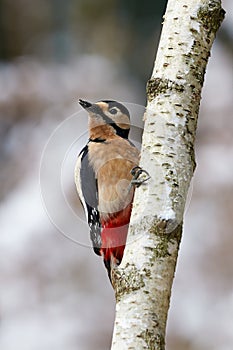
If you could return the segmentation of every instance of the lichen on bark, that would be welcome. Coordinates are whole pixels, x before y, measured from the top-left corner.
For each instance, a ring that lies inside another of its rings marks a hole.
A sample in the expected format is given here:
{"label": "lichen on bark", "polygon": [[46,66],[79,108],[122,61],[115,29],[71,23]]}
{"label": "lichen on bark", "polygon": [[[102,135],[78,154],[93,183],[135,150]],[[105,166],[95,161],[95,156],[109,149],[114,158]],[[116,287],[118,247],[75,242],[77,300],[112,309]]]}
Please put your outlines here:
{"label": "lichen on bark", "polygon": [[220,25],[224,18],[225,14],[225,13],[224,9],[219,6],[219,0],[211,0],[207,3],[204,3],[199,9],[197,15],[198,21],[202,24],[204,29],[206,30],[211,34],[212,31],[215,35]]}
{"label": "lichen on bark", "polygon": [[184,87],[183,85],[168,79],[154,78],[152,78],[148,80],[146,90],[147,94],[147,98],[149,102],[154,100],[157,95],[163,94],[169,91],[176,90],[174,91],[182,92],[184,91]]}

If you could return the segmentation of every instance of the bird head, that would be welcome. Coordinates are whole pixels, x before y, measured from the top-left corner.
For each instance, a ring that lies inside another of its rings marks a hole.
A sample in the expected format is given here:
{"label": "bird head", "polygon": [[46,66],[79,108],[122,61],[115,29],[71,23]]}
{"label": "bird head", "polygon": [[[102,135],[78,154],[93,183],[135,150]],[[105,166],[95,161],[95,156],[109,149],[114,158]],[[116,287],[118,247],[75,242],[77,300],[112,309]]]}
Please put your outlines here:
{"label": "bird head", "polygon": [[79,104],[88,112],[89,116],[89,129],[99,128],[97,129],[102,128],[102,130],[106,130],[106,126],[108,129],[108,131],[118,135],[124,138],[128,138],[130,127],[130,115],[128,109],[122,104],[116,101],[106,100],[100,101],[93,103],[79,99]]}

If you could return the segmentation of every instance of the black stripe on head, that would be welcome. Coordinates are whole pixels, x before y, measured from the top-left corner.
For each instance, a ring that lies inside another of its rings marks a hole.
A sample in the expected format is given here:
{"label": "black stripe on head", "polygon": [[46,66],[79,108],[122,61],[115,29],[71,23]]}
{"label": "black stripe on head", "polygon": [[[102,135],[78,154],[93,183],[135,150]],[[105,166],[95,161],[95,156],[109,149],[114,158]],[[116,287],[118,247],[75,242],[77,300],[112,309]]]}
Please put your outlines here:
{"label": "black stripe on head", "polygon": [[104,102],[108,104],[109,108],[110,109],[114,107],[120,108],[119,109],[123,114],[127,115],[130,120],[130,114],[127,108],[122,104],[116,101],[110,100],[103,100],[98,102]]}
{"label": "black stripe on head", "polygon": [[124,129],[119,127],[112,119],[107,116],[101,111],[101,113],[100,114],[104,121],[108,124],[112,126],[115,130],[117,135],[123,138],[128,138],[129,132],[131,130],[127,129]]}
{"label": "black stripe on head", "polygon": [[[105,122],[110,125],[115,129],[117,135],[123,138],[127,139],[129,134],[130,129],[125,129],[121,128],[116,124],[114,120],[113,120],[109,117],[103,113],[103,112],[100,107],[98,110],[98,112]],[[110,109],[114,107],[115,107],[119,108],[122,113],[127,115],[130,120],[130,115],[128,109],[120,103],[116,101],[104,100],[102,100],[98,102],[103,102],[108,104],[109,108]]]}

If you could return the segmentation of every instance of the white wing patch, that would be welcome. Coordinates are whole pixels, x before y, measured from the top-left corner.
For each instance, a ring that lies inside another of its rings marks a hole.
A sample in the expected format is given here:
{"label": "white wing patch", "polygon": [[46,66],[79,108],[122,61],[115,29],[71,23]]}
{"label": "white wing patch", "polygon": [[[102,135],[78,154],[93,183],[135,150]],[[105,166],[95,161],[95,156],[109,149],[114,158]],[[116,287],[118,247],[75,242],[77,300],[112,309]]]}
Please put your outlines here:
{"label": "white wing patch", "polygon": [[81,166],[81,161],[83,154],[84,150],[79,154],[75,167],[75,173],[74,171],[75,182],[76,188],[81,202],[83,206],[85,213],[87,221],[88,219],[88,212],[85,200],[82,192],[81,183],[81,178],[80,174]]}

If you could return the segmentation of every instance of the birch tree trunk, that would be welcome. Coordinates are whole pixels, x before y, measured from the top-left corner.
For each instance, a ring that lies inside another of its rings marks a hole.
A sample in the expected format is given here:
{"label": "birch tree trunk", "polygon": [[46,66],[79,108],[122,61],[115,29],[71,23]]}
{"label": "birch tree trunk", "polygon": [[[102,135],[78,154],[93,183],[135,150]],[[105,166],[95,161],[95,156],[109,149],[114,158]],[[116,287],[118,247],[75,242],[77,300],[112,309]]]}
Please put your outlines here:
{"label": "birch tree trunk", "polygon": [[121,265],[113,271],[113,281],[116,297],[116,315],[112,345],[112,350],[148,349],[165,350],[165,338],[166,324],[172,285],[182,231],[183,215],[188,188],[195,168],[194,145],[198,113],[205,71],[211,47],[217,31],[224,17],[224,11],[221,7],[221,0],[168,0],[160,42],[151,79],[148,81],[147,90],[148,103],[145,115],[145,125],[142,146],[140,166],[149,172],[151,179],[136,190],[127,244]]}

